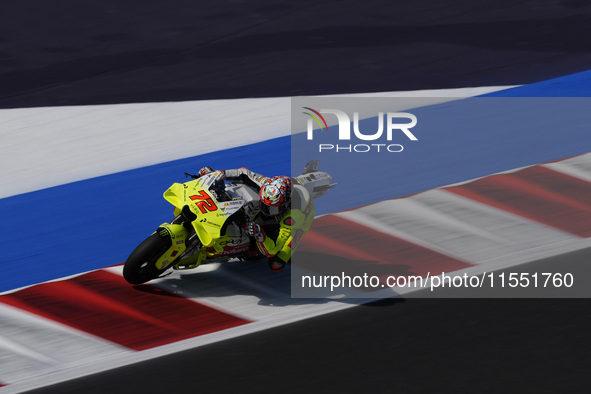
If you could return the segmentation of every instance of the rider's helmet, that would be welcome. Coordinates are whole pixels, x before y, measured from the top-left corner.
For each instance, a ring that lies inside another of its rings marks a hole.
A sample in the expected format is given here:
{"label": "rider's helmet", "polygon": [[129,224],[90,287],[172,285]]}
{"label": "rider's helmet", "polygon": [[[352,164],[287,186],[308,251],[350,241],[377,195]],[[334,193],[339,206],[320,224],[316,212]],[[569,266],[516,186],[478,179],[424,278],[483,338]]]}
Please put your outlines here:
{"label": "rider's helmet", "polygon": [[209,173],[214,171],[215,170],[211,167],[209,166],[205,166],[201,168],[198,173],[200,175],[198,176],[203,176]]}
{"label": "rider's helmet", "polygon": [[267,180],[259,192],[261,213],[268,216],[275,216],[281,214],[289,208],[292,185],[292,182],[290,178],[286,176],[277,176]]}

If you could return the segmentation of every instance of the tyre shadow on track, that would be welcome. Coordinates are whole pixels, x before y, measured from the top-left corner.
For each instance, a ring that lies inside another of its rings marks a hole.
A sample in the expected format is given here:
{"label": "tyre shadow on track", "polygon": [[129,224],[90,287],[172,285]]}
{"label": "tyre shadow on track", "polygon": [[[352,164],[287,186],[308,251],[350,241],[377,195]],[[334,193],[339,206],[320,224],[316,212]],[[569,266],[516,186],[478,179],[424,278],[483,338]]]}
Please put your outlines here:
{"label": "tyre shadow on track", "polygon": [[[246,308],[250,306],[283,307],[337,303],[374,306],[390,306],[403,301],[402,297],[393,297],[385,299],[378,297],[372,297],[369,289],[356,289],[357,297],[332,298],[324,297],[315,297],[297,298],[292,296],[292,275],[295,275],[290,265],[280,272],[273,272],[268,267],[266,259],[247,262],[230,262],[206,268],[200,272],[198,267],[195,271],[175,272],[155,283],[133,286],[136,290],[166,297],[178,297],[207,300],[223,304],[236,305],[240,308]],[[314,274],[322,275],[332,273],[340,265],[353,268],[349,275],[361,275],[365,272],[402,275],[413,275],[408,265],[384,265],[374,261],[347,259],[336,256],[314,254],[312,262],[316,262]]]}

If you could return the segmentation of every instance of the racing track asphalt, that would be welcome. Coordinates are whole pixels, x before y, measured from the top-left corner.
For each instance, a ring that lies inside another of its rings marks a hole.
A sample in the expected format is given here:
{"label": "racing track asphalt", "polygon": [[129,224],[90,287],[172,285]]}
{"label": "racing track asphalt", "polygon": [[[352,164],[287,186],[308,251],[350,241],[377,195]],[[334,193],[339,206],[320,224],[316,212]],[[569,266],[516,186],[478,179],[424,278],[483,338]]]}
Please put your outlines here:
{"label": "racing track asphalt", "polygon": [[[533,82],[587,69],[591,63],[589,37],[591,9],[583,0],[551,0],[522,3],[494,0],[468,1],[457,0],[400,2],[366,1],[204,2],[182,1],[105,1],[84,8],[76,1],[49,2],[36,1],[4,3],[0,19],[0,85],[0,107],[83,104],[311,94],[518,84]],[[496,391],[583,392],[589,385],[589,300],[495,299],[489,300],[411,299],[375,303],[211,345],[36,391],[46,393],[136,393],[234,392],[341,392]],[[589,261],[589,252],[552,259],[552,265],[561,266]]]}
{"label": "racing track asphalt", "polygon": [[[589,299],[551,299],[438,298],[453,296],[448,289],[431,291],[427,289],[419,292],[416,296],[433,298],[391,298],[240,337],[30,392],[47,394],[84,393],[184,393],[195,392],[232,393],[251,392],[311,393],[390,392],[587,392],[589,385],[588,371],[591,366],[591,322],[588,316]],[[590,277],[591,248],[503,270],[507,272],[571,272],[576,280]],[[578,285],[589,294],[588,282],[579,281]],[[506,287],[495,295],[508,295]],[[480,288],[471,295],[482,296]],[[543,294],[551,289],[537,289]]]}
{"label": "racing track asphalt", "polygon": [[417,0],[411,1],[361,0],[264,0],[253,2],[238,0],[168,0],[105,0],[98,2],[28,0],[24,2],[3,2],[0,17],[0,108],[133,102],[170,101],[223,98],[288,96],[525,84],[586,70],[591,63],[591,8],[585,0],[546,0],[531,2],[518,2],[507,0]]}

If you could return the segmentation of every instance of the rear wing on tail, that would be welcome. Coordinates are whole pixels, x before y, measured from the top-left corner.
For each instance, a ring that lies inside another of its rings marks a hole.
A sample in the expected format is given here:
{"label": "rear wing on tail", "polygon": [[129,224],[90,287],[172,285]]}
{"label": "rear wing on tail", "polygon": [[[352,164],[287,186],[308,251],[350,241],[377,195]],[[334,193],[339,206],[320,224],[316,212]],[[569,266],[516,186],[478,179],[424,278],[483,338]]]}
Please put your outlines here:
{"label": "rear wing on tail", "polygon": [[310,193],[313,199],[323,196],[327,191],[337,185],[336,183],[332,183],[332,178],[330,174],[318,170],[319,166],[319,161],[312,160],[307,163],[302,174],[293,178],[294,183],[305,187]]}

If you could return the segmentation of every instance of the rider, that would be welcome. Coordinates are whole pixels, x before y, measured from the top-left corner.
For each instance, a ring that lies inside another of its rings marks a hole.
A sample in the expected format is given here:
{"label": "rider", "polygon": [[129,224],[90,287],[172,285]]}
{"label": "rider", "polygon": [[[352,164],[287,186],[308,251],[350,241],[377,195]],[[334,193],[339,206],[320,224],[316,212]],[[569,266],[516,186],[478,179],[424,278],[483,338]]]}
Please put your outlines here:
{"label": "rider", "polygon": [[[314,218],[315,210],[312,197],[306,188],[297,184],[293,186],[292,179],[286,176],[267,177],[256,173],[245,168],[224,170],[226,181],[245,184],[257,190],[260,198],[259,206],[249,212],[249,219],[246,224],[246,231],[255,241],[260,252],[268,258],[270,268],[274,271],[280,271],[284,269],[285,265],[291,262],[291,256],[302,237],[309,229]],[[213,171],[213,168],[207,166],[200,169],[198,174],[202,176]]]}

